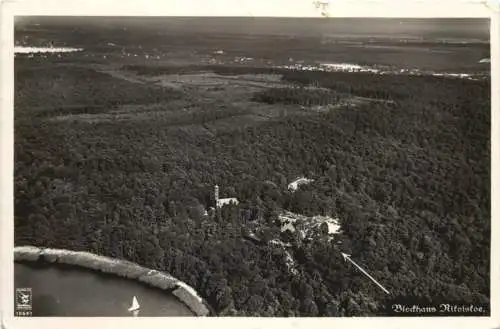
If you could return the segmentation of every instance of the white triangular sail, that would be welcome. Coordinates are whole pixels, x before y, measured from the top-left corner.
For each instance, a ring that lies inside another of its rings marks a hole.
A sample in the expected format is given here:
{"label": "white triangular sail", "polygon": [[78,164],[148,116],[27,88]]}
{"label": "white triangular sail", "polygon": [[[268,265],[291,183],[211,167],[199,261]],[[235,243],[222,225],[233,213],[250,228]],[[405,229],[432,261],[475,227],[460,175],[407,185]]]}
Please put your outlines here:
{"label": "white triangular sail", "polygon": [[134,312],[133,311],[139,310],[140,306],[140,305],[137,300],[136,296],[133,297],[133,298],[131,307],[127,310],[130,312]]}

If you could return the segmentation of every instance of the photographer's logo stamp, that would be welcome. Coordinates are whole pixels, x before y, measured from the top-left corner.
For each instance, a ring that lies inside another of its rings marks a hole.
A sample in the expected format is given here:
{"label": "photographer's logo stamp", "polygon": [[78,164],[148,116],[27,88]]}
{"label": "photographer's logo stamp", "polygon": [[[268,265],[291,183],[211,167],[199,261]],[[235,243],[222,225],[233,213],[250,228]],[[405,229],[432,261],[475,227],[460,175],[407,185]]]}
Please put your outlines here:
{"label": "photographer's logo stamp", "polygon": [[16,288],[15,295],[16,316],[27,316],[31,315],[32,309],[32,289],[30,288]]}

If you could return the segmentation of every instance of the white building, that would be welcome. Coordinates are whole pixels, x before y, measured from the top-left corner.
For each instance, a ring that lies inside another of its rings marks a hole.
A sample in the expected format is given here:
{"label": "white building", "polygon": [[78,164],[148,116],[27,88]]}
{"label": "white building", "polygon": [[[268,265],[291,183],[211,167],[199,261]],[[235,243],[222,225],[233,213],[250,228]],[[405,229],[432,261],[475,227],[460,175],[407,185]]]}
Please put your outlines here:
{"label": "white building", "polygon": [[238,205],[239,203],[239,201],[235,198],[224,198],[220,199],[219,196],[219,189],[218,185],[215,185],[215,194],[214,192],[215,201],[217,208],[220,208],[225,205],[229,205],[231,204]]}
{"label": "white building", "polygon": [[304,177],[301,177],[292,182],[288,185],[288,189],[292,191],[296,191],[300,185],[310,183],[314,181],[313,179],[308,179]]}
{"label": "white building", "polygon": [[281,226],[281,232],[290,231],[292,233],[294,233],[296,229],[295,230],[295,226],[291,223],[287,223]]}
{"label": "white building", "polygon": [[239,201],[235,198],[224,198],[222,199],[218,199],[217,202],[217,207],[219,207],[219,208],[225,205],[229,205],[231,204],[238,205],[239,203]]}
{"label": "white building", "polygon": [[325,235],[337,234],[341,232],[340,231],[341,228],[338,222],[338,220],[334,219],[336,220],[328,220],[321,223],[319,227],[321,233]]}

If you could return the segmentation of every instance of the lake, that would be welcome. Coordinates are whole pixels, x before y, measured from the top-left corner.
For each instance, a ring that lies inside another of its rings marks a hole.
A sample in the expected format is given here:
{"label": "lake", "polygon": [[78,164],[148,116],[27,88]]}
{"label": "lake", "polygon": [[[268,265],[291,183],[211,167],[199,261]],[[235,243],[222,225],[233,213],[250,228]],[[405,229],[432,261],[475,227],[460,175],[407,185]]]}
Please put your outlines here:
{"label": "lake", "polygon": [[50,264],[43,265],[39,264],[15,263],[15,288],[32,288],[32,298],[33,316],[71,316],[75,317],[96,316],[133,316],[127,310],[131,305],[133,296],[136,296],[141,307],[138,316],[195,316],[191,310],[174,296],[167,292],[147,286],[135,281],[86,269],[73,267]]}

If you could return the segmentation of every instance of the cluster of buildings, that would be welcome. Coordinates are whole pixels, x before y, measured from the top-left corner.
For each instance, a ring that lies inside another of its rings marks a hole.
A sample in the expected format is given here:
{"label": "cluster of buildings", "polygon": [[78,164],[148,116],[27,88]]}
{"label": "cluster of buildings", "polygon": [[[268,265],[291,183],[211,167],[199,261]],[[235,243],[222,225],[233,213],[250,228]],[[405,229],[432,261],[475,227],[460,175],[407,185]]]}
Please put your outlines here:
{"label": "cluster of buildings", "polygon": [[338,218],[333,218],[326,216],[319,216],[307,217],[289,212],[285,212],[279,216],[281,227],[281,232],[285,232],[287,231],[294,234],[298,234],[300,239],[313,239],[320,236],[331,236],[335,234],[341,233],[341,229]]}
{"label": "cluster of buildings", "polygon": [[[214,193],[215,203],[216,207],[219,208],[223,207],[224,205],[235,204],[233,205],[238,205],[239,203],[238,199],[233,197],[229,198],[220,198],[220,193],[219,186],[215,185],[214,189]],[[288,185],[288,190],[293,192],[297,190],[300,186],[304,184],[308,184],[314,181],[313,179],[309,179],[304,177],[301,177],[296,179],[289,184]]]}
{"label": "cluster of buildings", "polygon": [[[303,239],[316,236],[319,234],[325,236],[330,236],[334,234],[340,233],[339,219],[326,216],[318,216],[308,217],[288,212],[284,212],[279,217],[281,233],[282,232],[290,231],[289,232],[299,234],[299,237]],[[219,185],[214,185],[214,199],[217,209],[219,209],[226,205],[239,205],[239,201],[236,197],[222,198],[220,196]],[[297,190],[300,185],[312,182],[313,180],[302,177],[295,180],[288,185],[288,189],[293,192]]]}

